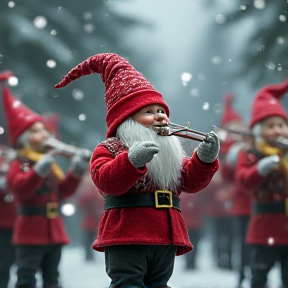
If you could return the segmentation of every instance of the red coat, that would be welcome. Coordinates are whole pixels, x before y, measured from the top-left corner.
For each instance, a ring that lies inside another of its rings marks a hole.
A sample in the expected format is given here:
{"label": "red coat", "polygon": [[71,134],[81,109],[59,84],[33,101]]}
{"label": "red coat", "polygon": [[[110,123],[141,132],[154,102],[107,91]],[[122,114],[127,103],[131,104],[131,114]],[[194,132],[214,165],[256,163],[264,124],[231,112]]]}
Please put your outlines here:
{"label": "red coat", "polygon": [[16,203],[15,201],[9,202],[6,201],[9,191],[6,191],[0,190],[0,229],[3,228],[13,229],[16,218],[17,213],[16,210],[17,208]]}
{"label": "red coat", "polygon": [[[2,228],[9,229],[13,229],[16,218],[17,213],[16,209],[17,209],[15,200],[12,195],[8,189],[4,189],[6,190],[0,190],[0,229]],[[7,174],[9,170],[9,160],[4,157],[3,156],[0,160],[0,177],[7,177]]]}
{"label": "red coat", "polygon": [[[71,174],[70,172],[62,182],[57,181],[55,176],[51,173],[48,177],[44,178],[41,177],[36,174],[33,168],[33,163],[23,159],[17,159],[12,161],[7,178],[9,187],[15,196],[19,205],[34,206],[44,206],[49,202],[58,202],[65,197],[72,195],[76,190],[81,179]],[[59,216],[53,219],[50,219],[45,216],[39,215],[28,216],[26,215],[18,215],[16,221],[14,231],[13,240],[15,244],[34,245],[59,244],[65,244],[69,242],[68,236],[66,234],[62,218]]]}
{"label": "red coat", "polygon": [[[242,185],[243,189],[250,189],[252,196],[252,203],[268,203],[285,201],[287,194],[286,180],[287,176],[285,172],[280,170],[275,170],[271,172],[265,177],[260,175],[257,170],[258,160],[266,156],[260,154],[253,146],[251,149],[240,153],[236,169],[236,178],[238,185]],[[251,219],[249,225],[247,237],[247,242],[251,244],[257,244],[268,245],[272,243],[275,245],[288,245],[288,218],[285,214],[267,213],[251,215]]]}
{"label": "red coat", "polygon": [[[193,248],[189,240],[186,227],[180,212],[176,209],[156,209],[153,207],[135,207],[131,208],[123,208],[106,210],[103,215],[98,230],[98,236],[93,245],[94,250],[104,251],[105,246],[129,244],[156,245],[174,245],[178,246],[177,255],[183,254],[189,251]],[[149,186],[143,179],[148,170],[146,166],[140,169],[133,166],[128,157],[128,150],[115,138],[110,138],[97,146],[93,154],[91,161],[91,172],[92,180],[98,188],[100,192],[111,195],[119,195],[127,193],[135,194],[140,193],[152,193],[157,189],[152,182]],[[189,193],[195,193],[207,186],[219,166],[218,160],[210,164],[205,164],[198,159],[195,152],[190,160],[186,158],[183,162],[182,177],[182,187],[179,187],[179,191],[173,191],[179,195],[181,191]]]}
{"label": "red coat", "polygon": [[224,182],[221,176],[220,172],[217,172],[215,176],[212,180],[210,184],[205,188],[203,192],[203,196],[205,199],[205,214],[211,217],[215,218],[230,217],[230,211],[232,206],[231,197],[232,186]]}
{"label": "red coat", "polygon": [[102,196],[100,194],[98,190],[92,182],[93,186],[89,185],[85,185],[85,183],[79,187],[79,191],[80,195],[78,197],[78,203],[79,207],[82,211],[83,217],[81,223],[81,225],[82,229],[90,231],[96,232],[101,218],[103,213],[104,205],[104,200]]}
{"label": "red coat", "polygon": [[243,189],[243,187],[236,185],[235,178],[236,171],[235,167],[232,166],[222,162],[221,165],[221,172],[222,178],[233,185],[232,192],[231,190],[232,198],[232,207],[230,211],[230,214],[234,216],[248,216],[250,215],[251,207],[251,198],[250,193],[248,189]]}
{"label": "red coat", "polygon": [[199,193],[192,195],[190,195],[186,193],[182,193],[180,197],[181,201],[181,213],[187,228],[190,229],[200,229],[203,225],[204,210],[205,208],[204,204],[203,193]]}

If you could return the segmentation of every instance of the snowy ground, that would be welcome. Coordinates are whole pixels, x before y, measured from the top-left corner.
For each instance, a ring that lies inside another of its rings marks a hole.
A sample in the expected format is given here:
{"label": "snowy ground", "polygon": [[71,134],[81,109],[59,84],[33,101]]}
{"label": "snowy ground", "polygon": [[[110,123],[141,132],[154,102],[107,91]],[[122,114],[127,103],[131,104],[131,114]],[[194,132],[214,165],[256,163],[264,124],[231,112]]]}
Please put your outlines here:
{"label": "snowy ground", "polygon": [[[184,269],[184,257],[176,257],[175,269],[169,284],[174,288],[236,288],[237,278],[237,273],[220,269],[214,267],[211,255],[211,248],[208,242],[204,240],[200,243],[199,247],[201,258],[197,260],[198,267],[195,271],[189,272]],[[78,247],[74,248],[69,246],[64,249],[60,267],[61,273],[61,281],[63,285],[63,288],[107,288],[109,285],[109,279],[105,273],[104,262],[104,254],[95,252],[95,262],[84,262],[84,250]],[[280,286],[280,278],[279,269],[274,268],[269,275],[269,287],[276,288]],[[13,277],[12,282],[15,283],[15,271],[13,271]],[[249,287],[248,283],[244,283],[244,288]]]}

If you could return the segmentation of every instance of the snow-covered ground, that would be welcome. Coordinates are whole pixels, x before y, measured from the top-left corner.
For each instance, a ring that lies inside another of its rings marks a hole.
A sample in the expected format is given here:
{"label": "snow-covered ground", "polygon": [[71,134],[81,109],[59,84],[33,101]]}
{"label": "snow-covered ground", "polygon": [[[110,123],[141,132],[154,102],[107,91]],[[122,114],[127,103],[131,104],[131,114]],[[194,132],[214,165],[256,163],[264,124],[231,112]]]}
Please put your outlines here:
{"label": "snow-covered ground", "polygon": [[[208,241],[202,240],[199,246],[199,255],[202,255],[197,260],[198,268],[194,271],[188,271],[184,269],[184,257],[176,257],[175,269],[173,275],[170,280],[170,286],[174,288],[236,288],[237,280],[237,273],[221,269],[215,268],[212,258],[211,247]],[[79,247],[72,247],[66,246],[63,251],[63,255],[60,266],[61,274],[61,281],[63,285],[63,288],[107,288],[109,285],[109,279],[106,274],[104,263],[104,253],[99,253],[95,252],[95,262],[85,262],[84,257],[84,250]],[[280,286],[280,276],[279,269],[275,268],[269,273],[269,287],[276,288]],[[13,269],[13,276],[12,283],[15,283],[15,269]],[[248,281],[245,282],[244,287],[249,287]],[[38,274],[38,279],[40,278]]]}

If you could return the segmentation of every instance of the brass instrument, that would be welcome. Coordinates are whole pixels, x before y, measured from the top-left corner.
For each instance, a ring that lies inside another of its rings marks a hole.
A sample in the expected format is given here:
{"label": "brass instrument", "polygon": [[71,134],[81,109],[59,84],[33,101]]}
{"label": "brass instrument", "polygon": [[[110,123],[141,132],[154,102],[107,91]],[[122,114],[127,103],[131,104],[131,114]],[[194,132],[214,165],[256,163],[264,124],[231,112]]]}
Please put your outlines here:
{"label": "brass instrument", "polygon": [[[225,141],[226,138],[229,133],[241,135],[241,136],[251,138],[253,139],[257,136],[252,133],[253,132],[247,131],[235,130],[227,128],[220,128],[213,125],[214,128],[217,132],[218,136],[220,140]],[[278,138],[274,140],[270,139],[265,140],[266,142],[272,146],[282,149],[288,149],[288,139],[284,137],[278,137]]]}
{"label": "brass instrument", "polygon": [[190,129],[190,122],[188,122],[187,126],[183,126],[169,122],[169,123],[157,125],[153,125],[152,127],[154,131],[156,131],[158,135],[163,136],[176,136],[193,140],[200,142],[201,142],[206,139],[207,135],[208,134],[204,133],[194,130]]}
{"label": "brass instrument", "polygon": [[236,130],[228,128],[220,128],[214,125],[213,126],[214,129],[217,133],[218,137],[220,141],[225,142],[229,134],[235,134],[240,135],[244,137],[253,138],[255,138],[255,135],[251,132],[250,131]]}
{"label": "brass instrument", "polygon": [[81,148],[71,145],[65,143],[55,138],[51,137],[45,141],[44,146],[45,149],[52,149],[56,150],[57,154],[66,156],[67,157],[71,157],[75,155],[78,155],[85,158],[86,160],[90,160],[92,153],[91,151],[87,149]]}

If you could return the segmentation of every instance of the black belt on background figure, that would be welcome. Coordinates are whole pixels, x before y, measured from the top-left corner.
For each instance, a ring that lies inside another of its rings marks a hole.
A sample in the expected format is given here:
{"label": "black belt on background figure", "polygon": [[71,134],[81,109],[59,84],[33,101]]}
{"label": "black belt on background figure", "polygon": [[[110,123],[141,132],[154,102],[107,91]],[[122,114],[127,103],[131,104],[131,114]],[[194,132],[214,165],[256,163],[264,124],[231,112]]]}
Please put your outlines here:
{"label": "black belt on background figure", "polygon": [[50,219],[51,219],[55,218],[59,216],[59,210],[58,203],[56,202],[47,202],[45,206],[27,205],[20,205],[18,208],[18,213],[19,215],[32,216],[39,215],[44,216]]}
{"label": "black belt on background figure", "polygon": [[174,195],[172,191],[164,190],[157,190],[153,193],[129,194],[125,194],[117,196],[108,196],[105,200],[104,209],[106,210],[116,208],[141,207],[154,207],[158,209],[163,208],[173,208],[180,210],[180,198]]}
{"label": "black belt on background figure", "polygon": [[273,213],[286,214],[287,218],[288,216],[288,202],[286,199],[286,202],[277,202],[259,203],[253,203],[252,208],[252,213],[255,214]]}

